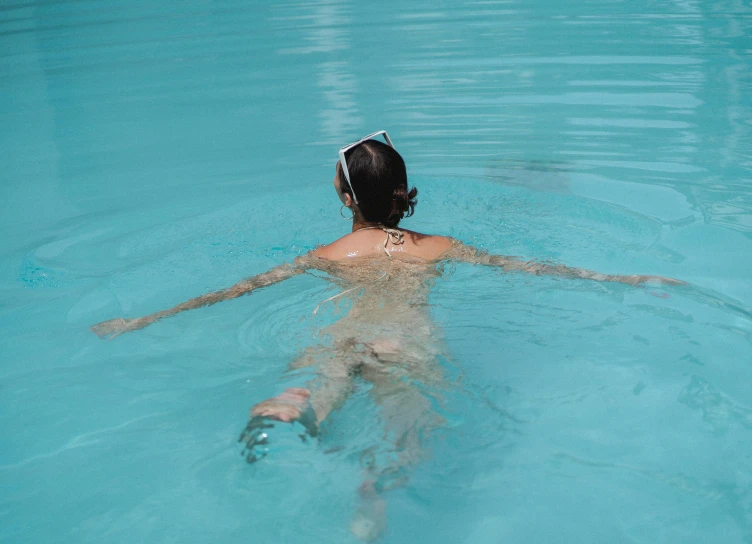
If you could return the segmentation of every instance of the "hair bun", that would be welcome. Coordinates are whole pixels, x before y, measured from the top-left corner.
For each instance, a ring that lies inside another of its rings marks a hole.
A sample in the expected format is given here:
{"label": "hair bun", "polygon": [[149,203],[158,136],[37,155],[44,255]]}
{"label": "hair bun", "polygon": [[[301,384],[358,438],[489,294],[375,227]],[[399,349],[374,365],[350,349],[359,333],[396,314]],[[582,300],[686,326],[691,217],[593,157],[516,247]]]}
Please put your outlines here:
{"label": "hair bun", "polygon": [[394,189],[393,193],[392,208],[389,218],[390,222],[396,219],[398,221],[407,216],[408,217],[412,215],[417,202],[416,198],[418,193],[417,189],[414,187],[408,191],[406,186],[401,186]]}

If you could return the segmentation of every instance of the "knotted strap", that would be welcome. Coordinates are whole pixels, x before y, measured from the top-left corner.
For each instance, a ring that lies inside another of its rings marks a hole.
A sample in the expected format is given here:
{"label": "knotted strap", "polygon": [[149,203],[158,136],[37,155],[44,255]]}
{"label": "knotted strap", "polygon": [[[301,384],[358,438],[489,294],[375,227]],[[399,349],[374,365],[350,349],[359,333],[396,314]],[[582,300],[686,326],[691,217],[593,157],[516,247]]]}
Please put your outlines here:
{"label": "knotted strap", "polygon": [[382,230],[386,233],[386,237],[384,241],[383,247],[385,252],[388,257],[392,256],[387,247],[387,243],[391,241],[392,245],[400,245],[404,243],[404,233],[398,229],[394,229],[383,227],[382,226]]}

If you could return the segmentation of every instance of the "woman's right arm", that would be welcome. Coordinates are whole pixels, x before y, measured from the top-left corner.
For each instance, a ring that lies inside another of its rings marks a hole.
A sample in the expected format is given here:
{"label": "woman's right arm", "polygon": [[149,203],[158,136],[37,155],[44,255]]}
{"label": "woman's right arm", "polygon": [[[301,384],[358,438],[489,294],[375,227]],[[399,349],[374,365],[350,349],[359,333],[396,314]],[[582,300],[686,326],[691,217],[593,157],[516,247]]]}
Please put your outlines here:
{"label": "woman's right arm", "polygon": [[297,258],[294,264],[285,264],[279,265],[265,272],[243,280],[228,288],[198,296],[171,308],[138,318],[116,318],[93,325],[90,329],[101,338],[107,338],[111,340],[124,333],[141,329],[157,321],[184,311],[212,305],[222,301],[237,298],[258,289],[277,283],[304,272],[306,268],[307,256]]}
{"label": "woman's right arm", "polygon": [[494,255],[453,239],[452,247],[443,255],[444,259],[496,267],[500,268],[506,272],[515,272],[536,275],[547,275],[607,282],[617,282],[632,285],[649,282],[653,282],[665,285],[686,285],[686,282],[672,278],[648,275],[613,275],[596,272],[590,270],[530,260],[526,261],[516,257]]}

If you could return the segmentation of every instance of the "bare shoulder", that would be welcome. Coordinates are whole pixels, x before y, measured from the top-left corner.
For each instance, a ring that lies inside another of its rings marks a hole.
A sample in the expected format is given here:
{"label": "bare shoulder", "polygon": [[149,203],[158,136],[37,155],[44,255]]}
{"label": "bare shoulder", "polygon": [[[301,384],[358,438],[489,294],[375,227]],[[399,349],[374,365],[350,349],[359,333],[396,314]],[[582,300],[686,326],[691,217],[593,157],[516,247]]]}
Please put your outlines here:
{"label": "bare shoulder", "polygon": [[345,234],[341,237],[329,243],[317,247],[311,252],[313,256],[324,259],[333,260],[338,260],[357,250],[363,246],[368,237],[368,233],[378,232],[382,231],[364,231]]}
{"label": "bare shoulder", "polygon": [[364,249],[363,245],[363,241],[355,237],[350,233],[328,244],[317,247],[311,253],[314,257],[330,261],[342,261],[362,254]]}
{"label": "bare shoulder", "polygon": [[[349,234],[329,244],[318,247],[311,253],[316,257],[327,260],[336,261],[341,261],[364,256],[384,256],[385,235],[382,230],[374,229]],[[404,235],[404,242],[398,245],[388,244],[389,253],[395,257],[402,256],[430,261],[439,260],[453,245],[453,239],[444,236],[424,234],[408,230],[400,229]]]}
{"label": "bare shoulder", "polygon": [[408,245],[407,249],[409,253],[418,257],[428,260],[436,260],[442,257],[445,253],[451,249],[454,243],[453,239],[449,237],[438,235],[431,235],[405,230],[404,233]]}
{"label": "bare shoulder", "polygon": [[315,249],[311,252],[313,256],[323,259],[330,260],[338,260],[337,256],[343,253],[343,248],[341,242],[342,238],[329,244],[320,246]]}

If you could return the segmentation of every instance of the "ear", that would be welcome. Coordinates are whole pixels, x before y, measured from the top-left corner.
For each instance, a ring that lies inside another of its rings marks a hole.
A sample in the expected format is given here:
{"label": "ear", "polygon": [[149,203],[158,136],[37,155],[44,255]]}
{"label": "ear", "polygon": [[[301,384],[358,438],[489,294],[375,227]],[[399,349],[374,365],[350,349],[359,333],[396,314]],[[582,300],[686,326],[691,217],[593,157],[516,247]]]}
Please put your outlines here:
{"label": "ear", "polygon": [[344,199],[344,205],[349,208],[353,208],[354,202],[350,194],[346,193],[343,193]]}

